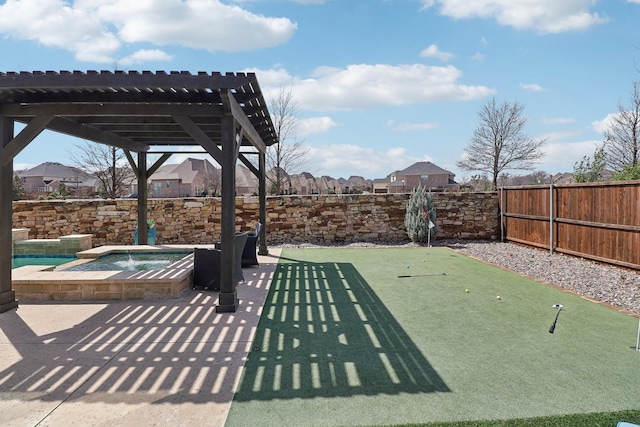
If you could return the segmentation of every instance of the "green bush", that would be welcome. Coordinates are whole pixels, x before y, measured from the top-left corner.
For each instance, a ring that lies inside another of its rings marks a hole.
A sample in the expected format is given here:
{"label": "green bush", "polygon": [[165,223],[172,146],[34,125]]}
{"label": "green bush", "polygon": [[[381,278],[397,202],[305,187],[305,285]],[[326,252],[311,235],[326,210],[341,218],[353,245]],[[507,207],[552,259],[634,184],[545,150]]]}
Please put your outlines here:
{"label": "green bush", "polygon": [[425,243],[429,240],[434,240],[437,231],[436,220],[436,213],[433,201],[433,195],[420,185],[413,189],[407,204],[405,219],[405,226],[408,235],[412,242],[419,243]]}

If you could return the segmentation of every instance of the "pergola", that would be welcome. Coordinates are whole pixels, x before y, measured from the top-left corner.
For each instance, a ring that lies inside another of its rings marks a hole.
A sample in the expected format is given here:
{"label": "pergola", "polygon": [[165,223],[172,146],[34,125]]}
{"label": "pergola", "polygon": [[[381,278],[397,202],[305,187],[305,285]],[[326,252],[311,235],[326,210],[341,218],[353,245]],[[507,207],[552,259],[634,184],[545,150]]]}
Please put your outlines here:
{"label": "pergola", "polygon": [[[66,71],[46,72],[7,72],[0,75],[0,314],[18,306],[12,286],[11,269],[12,243],[12,202],[13,158],[45,129],[124,149],[138,180],[138,224],[147,224],[147,178],[177,150],[187,146],[199,146],[219,163],[222,169],[221,256],[222,260],[221,287],[217,312],[234,312],[239,304],[234,280],[235,208],[235,166],[238,159],[259,178],[260,222],[265,225],[266,212],[265,153],[267,147],[279,142],[255,74],[251,73],[226,73],[152,72]],[[147,155],[158,152],[161,157],[147,168]],[[266,253],[264,226],[260,236],[260,253]],[[257,168],[246,156],[251,154],[258,157]],[[139,233],[139,244],[146,244],[146,233]],[[16,135],[15,130],[16,121],[25,125]],[[137,153],[137,162],[131,153]]]}

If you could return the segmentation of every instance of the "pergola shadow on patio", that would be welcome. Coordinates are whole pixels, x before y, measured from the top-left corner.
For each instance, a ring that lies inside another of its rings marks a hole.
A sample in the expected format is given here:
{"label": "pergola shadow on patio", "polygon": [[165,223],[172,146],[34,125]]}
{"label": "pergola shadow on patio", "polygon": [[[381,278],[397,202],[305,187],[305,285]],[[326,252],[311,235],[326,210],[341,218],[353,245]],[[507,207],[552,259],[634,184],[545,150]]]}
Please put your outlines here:
{"label": "pergola shadow on patio", "polygon": [[[147,180],[176,150],[188,146],[198,146],[213,157],[222,166],[222,190],[221,235],[222,254],[221,291],[217,311],[232,312],[239,306],[234,280],[235,188],[235,166],[238,159],[259,178],[260,222],[264,225],[266,218],[265,152],[267,147],[279,142],[255,73],[210,73],[169,72],[61,72],[40,72],[0,73],[0,313],[17,307],[11,276],[11,249],[13,158],[45,129],[124,149],[138,180],[138,224],[146,224]],[[260,236],[259,253],[267,254],[264,227]],[[148,154],[160,154],[160,158],[148,168],[147,161]],[[247,155],[258,155],[257,167],[250,161]],[[140,233],[139,244],[146,244],[146,233]],[[26,126],[15,134],[15,123],[21,123]]]}
{"label": "pergola shadow on patio", "polygon": [[245,269],[246,281],[238,285],[241,304],[235,313],[217,313],[215,309],[218,292],[188,290],[175,299],[97,302],[75,304],[54,302],[29,304],[3,314],[0,323],[0,423],[4,426],[69,425],[223,425],[247,356],[250,351],[258,322],[278,261],[280,250],[275,247],[268,256],[259,256],[261,266]]}

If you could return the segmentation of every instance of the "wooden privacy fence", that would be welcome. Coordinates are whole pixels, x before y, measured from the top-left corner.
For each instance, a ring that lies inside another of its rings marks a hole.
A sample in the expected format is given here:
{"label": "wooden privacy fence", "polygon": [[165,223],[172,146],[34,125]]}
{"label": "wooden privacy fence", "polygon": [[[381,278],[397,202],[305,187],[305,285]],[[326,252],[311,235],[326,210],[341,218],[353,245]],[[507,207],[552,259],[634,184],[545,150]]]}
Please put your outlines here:
{"label": "wooden privacy fence", "polygon": [[595,183],[502,188],[500,191],[501,237],[503,241],[512,241],[573,255],[615,264],[640,270],[640,181],[626,182]]}

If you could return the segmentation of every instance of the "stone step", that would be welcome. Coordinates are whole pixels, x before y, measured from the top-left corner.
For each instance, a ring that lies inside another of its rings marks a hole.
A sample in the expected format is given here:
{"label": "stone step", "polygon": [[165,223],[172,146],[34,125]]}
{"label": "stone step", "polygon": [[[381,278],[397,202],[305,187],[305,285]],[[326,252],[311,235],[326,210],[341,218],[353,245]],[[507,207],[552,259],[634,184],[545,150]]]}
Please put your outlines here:
{"label": "stone step", "polygon": [[[92,234],[73,234],[54,239],[22,239],[13,241],[13,254],[16,255],[72,255],[77,252],[87,250],[92,248]],[[16,234],[21,237],[25,235],[21,232]]]}

